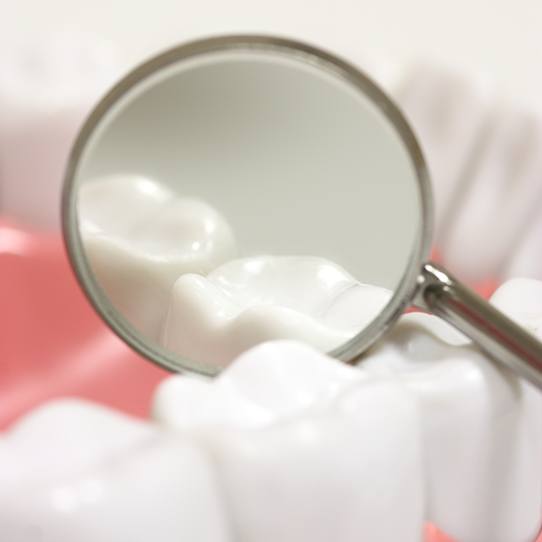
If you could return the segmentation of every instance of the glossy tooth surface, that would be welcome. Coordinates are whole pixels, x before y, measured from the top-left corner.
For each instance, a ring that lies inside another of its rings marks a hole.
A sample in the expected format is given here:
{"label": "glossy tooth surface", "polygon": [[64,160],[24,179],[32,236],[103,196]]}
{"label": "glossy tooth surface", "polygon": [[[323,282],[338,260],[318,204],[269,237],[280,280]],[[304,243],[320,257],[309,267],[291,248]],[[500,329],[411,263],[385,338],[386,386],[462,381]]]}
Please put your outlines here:
{"label": "glossy tooth surface", "polygon": [[435,317],[422,314],[404,316],[387,341],[369,356],[363,366],[367,372],[391,378],[404,386],[417,396],[420,405],[423,434],[424,465],[428,495],[427,519],[461,542],[531,542],[539,531],[542,506],[542,443],[540,431],[542,427],[542,400],[540,394],[508,373],[501,371],[481,354],[462,336]]}
{"label": "glossy tooth surface", "polygon": [[503,278],[508,279],[514,277],[525,277],[542,280],[542,258],[540,255],[542,244],[542,212],[540,212],[533,222],[529,225],[529,229],[519,241],[516,247],[513,251],[505,267]]}
{"label": "glossy tooth surface", "polygon": [[518,323],[535,334],[542,341],[542,281],[533,279],[519,278],[506,281],[493,295],[491,301],[496,307],[505,312]]}
{"label": "glossy tooth surface", "polygon": [[115,46],[96,36],[78,33],[57,32],[51,35],[35,37],[23,44],[11,43],[11,47],[4,46],[0,54],[0,210],[5,214],[33,226],[55,228],[59,227],[60,209],[60,193],[65,164],[72,142],[81,123],[94,104],[120,74],[121,66]]}
{"label": "glossy tooth surface", "polygon": [[235,241],[230,227],[222,216],[208,204],[196,199],[178,197],[156,181],[133,175],[117,175],[89,182],[80,189],[79,210],[86,253],[100,283],[115,306],[139,330],[152,339],[158,339],[170,299],[171,289],[178,277],[184,273],[207,273],[235,255]]}
{"label": "glossy tooth surface", "polygon": [[542,115],[509,107],[496,112],[470,169],[461,193],[449,217],[449,227],[443,235],[441,248],[447,265],[466,279],[475,281],[488,277],[501,277],[520,240],[526,236],[542,206]]}
{"label": "glossy tooth surface", "polygon": [[258,346],[244,354],[216,380],[207,382],[187,377],[173,377],[162,385],[156,396],[155,414],[159,421],[170,426],[195,432],[212,451],[228,502],[237,541],[313,542],[339,540],[343,542],[365,540],[420,542],[423,530],[423,491],[417,407],[413,398],[397,384],[379,379],[370,382],[359,370],[342,365],[307,346],[286,341],[278,341]]}
{"label": "glossy tooth surface", "polygon": [[406,74],[401,84],[397,85],[396,97],[420,141],[432,177],[435,203],[436,223],[436,237],[439,242],[444,221],[460,186],[467,166],[476,149],[477,143],[484,130],[489,108],[488,92],[483,83],[433,64],[426,64],[412,67]]}
{"label": "glossy tooth surface", "polygon": [[179,278],[174,285],[171,302],[162,337],[164,347],[191,359],[220,365],[224,365],[255,344],[274,339],[299,339],[325,351],[329,351],[350,339],[379,313],[391,296],[390,292],[381,288],[361,284],[340,267],[322,258],[260,256],[232,261],[216,269],[207,276],[185,275]]}
{"label": "glossy tooth surface", "polygon": [[224,542],[231,540],[213,473],[206,456],[193,445],[158,431],[152,426],[88,403],[67,400],[53,403],[37,409],[0,438],[0,530],[3,539],[13,542],[74,542],[94,542],[98,540],[114,540],[131,542],[193,540]]}

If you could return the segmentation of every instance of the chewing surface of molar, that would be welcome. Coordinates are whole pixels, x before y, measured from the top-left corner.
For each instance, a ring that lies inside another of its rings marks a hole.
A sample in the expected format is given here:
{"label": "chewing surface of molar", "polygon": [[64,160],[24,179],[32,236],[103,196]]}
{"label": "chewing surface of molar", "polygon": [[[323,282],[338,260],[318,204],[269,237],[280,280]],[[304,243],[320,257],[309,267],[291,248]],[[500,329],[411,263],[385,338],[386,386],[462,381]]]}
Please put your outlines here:
{"label": "chewing surface of molar", "polygon": [[62,400],[37,409],[0,437],[0,534],[2,539],[11,542],[96,542],[100,540],[114,540],[130,542],[193,540],[216,542],[231,542],[229,527],[212,468],[204,451],[181,437],[175,437],[146,423],[136,421],[108,409],[76,400]]}
{"label": "chewing surface of molar", "polygon": [[223,366],[253,345],[272,339],[295,339],[302,340],[324,351],[329,351],[350,339],[375,318],[390,299],[392,293],[382,288],[361,284],[339,266],[323,258],[284,256],[260,256],[231,261],[217,268],[206,277],[188,274],[180,277],[173,287],[171,301],[162,336],[162,343],[165,348],[191,359]]}
{"label": "chewing surface of molar", "polygon": [[60,209],[60,195],[65,165],[71,145],[79,127],[94,104],[120,74],[122,64],[116,47],[98,36],[73,32],[58,32],[50,35],[35,36],[23,43],[4,44],[0,56],[0,210],[4,215],[33,226],[55,229],[59,227]]}
{"label": "chewing surface of molar", "polygon": [[85,182],[79,192],[78,208],[85,253],[100,285],[116,309],[147,338],[158,340],[169,302],[171,289],[176,279],[184,273],[207,273],[236,254],[235,242],[231,227],[218,212],[201,200],[178,197],[162,185],[152,180],[134,175],[115,175]]}

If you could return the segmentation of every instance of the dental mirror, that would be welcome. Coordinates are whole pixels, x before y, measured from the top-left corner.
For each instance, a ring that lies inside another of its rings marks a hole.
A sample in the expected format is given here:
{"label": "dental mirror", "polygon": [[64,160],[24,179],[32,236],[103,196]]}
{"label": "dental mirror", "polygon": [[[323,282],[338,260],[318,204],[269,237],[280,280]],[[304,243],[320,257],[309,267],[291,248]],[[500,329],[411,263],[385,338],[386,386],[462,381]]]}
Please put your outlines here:
{"label": "dental mirror", "polygon": [[120,81],[100,102],[85,123],[74,146],[67,169],[63,199],[64,236],[72,266],[91,303],[116,334],[149,360],[174,371],[188,370],[212,376],[247,348],[266,340],[284,338],[304,340],[342,360],[354,363],[412,304],[440,315],[468,335],[497,360],[542,388],[542,345],[531,335],[460,284],[443,269],[428,261],[432,226],[432,203],[427,169],[413,133],[398,108],[367,76],[345,61],[312,46],[280,38],[257,36],[228,36],[201,40],[176,47],[146,62]]}

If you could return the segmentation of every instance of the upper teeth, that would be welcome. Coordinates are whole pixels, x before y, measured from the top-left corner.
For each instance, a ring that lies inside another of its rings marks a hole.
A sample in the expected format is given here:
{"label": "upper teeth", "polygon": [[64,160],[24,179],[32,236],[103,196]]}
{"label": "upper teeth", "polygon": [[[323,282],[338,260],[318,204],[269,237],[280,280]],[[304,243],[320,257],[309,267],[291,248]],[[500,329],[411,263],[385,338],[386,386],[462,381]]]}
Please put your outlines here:
{"label": "upper teeth", "polygon": [[87,256],[100,284],[114,304],[131,323],[148,337],[158,339],[169,301],[170,290],[176,279],[183,273],[206,273],[235,255],[235,241],[230,227],[217,211],[200,200],[177,197],[163,186],[146,178],[129,175],[118,175],[88,182],[81,188],[79,196],[81,230]]}
{"label": "upper teeth", "polygon": [[[12,540],[32,540],[38,531],[43,542],[92,541],[110,537],[138,542],[156,538],[167,542],[175,539],[224,541],[241,540],[312,542],[362,540],[421,542],[424,520],[432,520],[461,542],[532,542],[541,522],[542,483],[542,398],[527,385],[493,366],[462,336],[432,316],[413,314],[405,316],[387,341],[372,351],[360,368],[347,367],[301,344],[286,342],[265,343],[244,354],[214,382],[195,377],[170,377],[157,392],[153,414],[162,425],[176,430],[179,436],[76,402],[41,408],[26,418],[0,441],[0,531]],[[503,286],[493,301],[542,333],[542,309],[535,311],[529,300],[541,296],[542,283],[515,281]]]}
{"label": "upper teeth", "polygon": [[117,52],[111,44],[96,37],[78,33],[54,33],[21,45],[10,43],[11,47],[3,47],[0,59],[0,212],[40,227],[58,227],[60,212],[59,204],[62,178],[69,149],[81,123],[93,104],[117,76],[120,68]]}
{"label": "upper teeth", "polygon": [[169,312],[164,329],[163,344],[166,348],[196,360],[225,364],[251,346],[274,338],[293,338],[303,340],[325,351],[329,351],[350,339],[379,313],[392,294],[383,289],[362,285],[337,265],[320,258],[262,256],[231,261],[216,269],[207,276],[187,275],[180,277],[174,285]]}
{"label": "upper teeth", "polygon": [[[478,82],[433,66],[426,66],[410,73],[398,90],[398,97],[420,138],[431,170],[435,197],[438,247],[446,264],[461,277],[474,282],[489,278],[496,279],[520,275],[527,275],[542,279],[542,269],[538,263],[536,247],[540,244],[542,228],[532,228],[542,204],[542,186],[540,179],[542,168],[542,119],[536,111],[501,105],[490,99],[487,90]],[[525,249],[516,256],[518,242],[528,236]]]}

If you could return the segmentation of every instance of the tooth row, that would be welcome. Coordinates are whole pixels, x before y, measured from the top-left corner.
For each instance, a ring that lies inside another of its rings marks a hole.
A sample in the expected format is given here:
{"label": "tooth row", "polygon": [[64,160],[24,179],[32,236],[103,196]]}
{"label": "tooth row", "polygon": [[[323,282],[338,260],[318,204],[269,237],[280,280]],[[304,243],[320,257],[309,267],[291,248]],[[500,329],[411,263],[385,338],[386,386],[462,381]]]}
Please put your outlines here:
{"label": "tooth row", "polygon": [[[387,341],[371,352],[359,368],[346,366],[304,345],[286,341],[263,344],[242,355],[214,381],[196,377],[172,376],[159,387],[154,404],[155,425],[137,422],[103,408],[78,401],[56,402],[37,410],[0,438],[0,533],[12,542],[35,540],[38,532],[42,542],[93,541],[112,538],[137,542],[152,539],[171,540],[323,542],[365,540],[421,542],[426,519],[460,542],[532,542],[539,531],[542,511],[542,396],[528,385],[488,361],[464,337],[433,316],[413,313],[404,317]],[[493,302],[538,335],[542,335],[542,282],[522,279],[508,282],[494,295]]]}
{"label": "tooth row", "polygon": [[[436,242],[446,264],[462,278],[473,283],[489,278],[500,279],[520,275],[542,278],[540,262],[536,248],[542,241],[541,230],[536,224],[542,208],[542,117],[536,110],[504,102],[491,94],[482,82],[433,65],[411,69],[396,93],[422,144],[432,176],[436,210]],[[526,247],[518,250],[520,242]]]}

